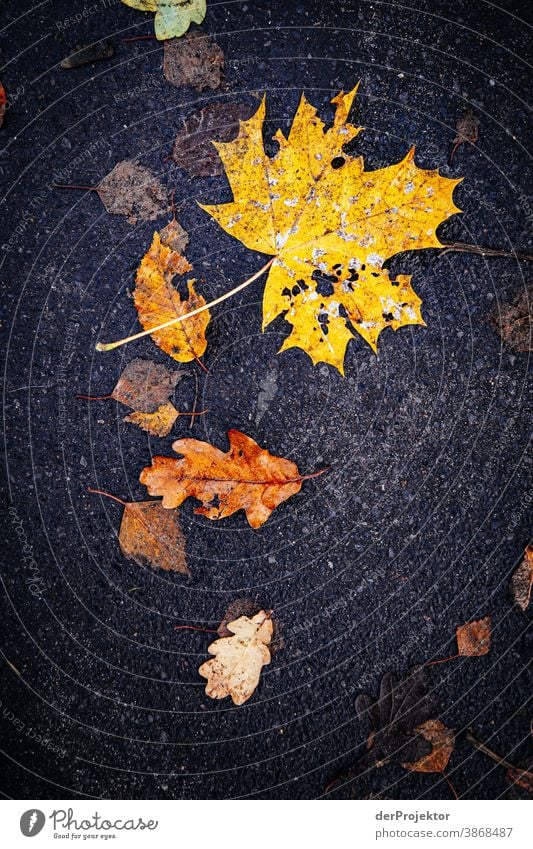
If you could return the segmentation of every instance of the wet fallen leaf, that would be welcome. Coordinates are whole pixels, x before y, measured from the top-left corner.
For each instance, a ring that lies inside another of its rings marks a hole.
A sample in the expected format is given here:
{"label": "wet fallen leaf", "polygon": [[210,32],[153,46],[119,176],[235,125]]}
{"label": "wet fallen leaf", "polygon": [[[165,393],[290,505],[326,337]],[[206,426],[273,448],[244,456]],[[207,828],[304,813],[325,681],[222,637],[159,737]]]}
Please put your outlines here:
{"label": "wet fallen leaf", "polygon": [[97,186],[97,192],[107,211],[111,214],[125,215],[130,224],[135,224],[138,219],[145,221],[152,220],[168,212],[167,191],[149,169],[128,160],[124,160],[116,165],[113,169]]}
{"label": "wet fallen leaf", "polygon": [[146,502],[133,502],[125,504],[119,535],[119,543],[124,556],[142,565],[146,564],[154,568],[190,575],[185,556],[185,541],[181,530],[177,511],[166,511],[159,501],[148,501]]}
{"label": "wet fallen leaf", "polygon": [[196,508],[195,512],[213,520],[225,518],[241,509],[245,510],[248,522],[254,529],[264,524],[278,505],[300,491],[303,479],[295,463],[286,459],[276,457],[260,447],[253,439],[236,430],[229,430],[228,435],[230,449],[225,453],[206,442],[188,438],[177,440],[172,447],[176,453],[184,456],[180,459],[158,456],[154,457],[151,465],[142,470],[140,481],[147,487],[149,494],[163,496],[163,505],[167,508],[179,507],[188,497],[194,497],[201,501],[203,506]]}
{"label": "wet fallen leaf", "polygon": [[456,636],[458,648],[458,654],[462,656],[481,656],[486,654],[490,651],[491,633],[491,616],[489,615],[481,619],[461,625],[456,630]]}
{"label": "wet fallen leaf", "polygon": [[224,61],[224,55],[222,49],[208,36],[203,33],[195,31],[187,34],[184,38],[165,41],[164,50],[163,70],[165,78],[176,87],[188,85],[200,92],[206,89],[216,90],[221,86]]}
{"label": "wet fallen leaf", "polygon": [[[160,234],[155,231],[151,247],[143,258],[137,272],[133,296],[139,319],[145,331],[206,305],[205,299],[194,290],[195,279],[188,280],[188,299],[182,299],[178,291],[172,284],[175,274],[182,275],[193,269],[190,263],[179,253],[161,243]],[[199,359],[205,352],[207,345],[205,333],[210,319],[209,309],[198,315],[152,334],[154,343],[178,362],[187,362]]]}
{"label": "wet fallen leaf", "polygon": [[469,143],[473,145],[478,142],[479,134],[479,120],[475,114],[469,109],[456,121],[456,128],[457,134],[453,141],[453,148],[450,155],[449,162],[451,163],[459,146],[464,143]]}
{"label": "wet fallen leaf", "polygon": [[100,41],[93,44],[77,46],[76,51],[60,62],[61,69],[70,69],[110,58],[114,55],[115,51],[112,43],[108,41]]}
{"label": "wet fallen leaf", "polygon": [[121,0],[127,5],[137,10],[156,13],[154,22],[156,39],[163,40],[181,36],[188,30],[191,23],[201,24],[205,18],[206,10],[206,0]]}
{"label": "wet fallen leaf", "polygon": [[202,207],[230,234],[251,249],[275,257],[266,283],[263,305],[263,329],[281,314],[294,328],[280,350],[296,346],[308,353],[314,363],[327,362],[342,371],[346,347],[357,331],[375,351],[379,335],[385,327],[399,328],[410,324],[424,324],[420,311],[421,301],[410,286],[410,276],[400,275],[392,281],[382,263],[402,251],[443,247],[435,232],[439,224],[458,211],[452,200],[453,189],[459,181],[441,177],[436,170],[422,170],[414,164],[414,147],[400,163],[372,171],[365,171],[362,158],[349,155],[344,148],[360,131],[347,121],[356,90],[333,98],[336,110],[333,126],[326,131],[315,110],[303,95],[287,139],[279,129],[275,136],[280,148],[272,160],[264,152],[263,133],[266,106],[265,99],[252,119],[242,122],[236,141],[216,144],[235,198],[231,203]]}
{"label": "wet fallen leaf", "polygon": [[523,559],[512,575],[509,587],[511,595],[516,605],[522,610],[526,610],[529,604],[533,582],[533,545],[528,545],[524,553]]}
{"label": "wet fallen leaf", "polygon": [[367,742],[367,750],[372,750],[372,755],[376,765],[381,766],[391,759],[396,760],[405,759],[415,762],[431,754],[430,741],[417,735],[417,728],[425,726],[434,710],[434,701],[429,689],[429,680],[427,671],[422,667],[416,667],[401,680],[391,673],[385,673],[381,681],[380,693],[377,702],[364,693],[357,696],[355,704],[357,714],[360,719],[368,719],[371,724],[371,732]]}
{"label": "wet fallen leaf", "polygon": [[178,253],[183,253],[183,252],[189,243],[189,237],[187,231],[173,218],[159,233],[161,243],[172,250]]}
{"label": "wet fallen leaf", "polygon": [[530,285],[526,291],[519,292],[512,302],[498,307],[498,311],[493,314],[492,321],[496,331],[502,340],[512,349],[518,352],[531,352],[533,348],[533,317],[531,309],[533,298],[533,289]]}
{"label": "wet fallen leaf", "polygon": [[177,384],[182,378],[187,376],[186,372],[173,370],[162,364],[139,358],[134,358],[124,369],[111,395],[112,398],[137,412],[144,413],[154,413],[163,405],[168,402]]}
{"label": "wet fallen leaf", "polygon": [[243,103],[226,103],[214,102],[193,113],[184,120],[182,129],[178,134],[173,145],[172,160],[180,167],[194,177],[216,176],[224,173],[224,168],[213,142],[227,142],[235,138],[239,131],[239,121],[249,118],[253,111],[252,107]]}
{"label": "wet fallen leaf", "polygon": [[0,81],[0,127],[2,127],[3,122],[6,109],[7,99],[5,89]]}
{"label": "wet fallen leaf", "polygon": [[220,699],[230,695],[235,705],[241,705],[249,699],[258,685],[262,666],[270,664],[271,656],[268,647],[271,640],[273,627],[269,612],[262,610],[252,618],[244,616],[228,624],[228,629],[234,636],[216,640],[207,649],[215,657],[204,663],[199,669],[199,674],[208,679],[206,694],[214,699]]}
{"label": "wet fallen leaf", "polygon": [[140,412],[136,411],[124,417],[124,421],[135,425],[154,436],[161,437],[167,436],[170,432],[179,414],[173,404],[169,402],[159,407],[155,412],[149,413]]}
{"label": "wet fallen leaf", "polygon": [[511,768],[506,770],[506,777],[509,782],[517,785],[531,794],[533,794],[533,772],[524,769],[518,768]]}
{"label": "wet fallen leaf", "polygon": [[446,768],[455,746],[455,736],[453,730],[449,729],[439,720],[428,720],[415,728],[415,733],[419,734],[432,745],[432,751],[415,762],[405,762],[400,765],[411,772],[429,773],[442,773]]}

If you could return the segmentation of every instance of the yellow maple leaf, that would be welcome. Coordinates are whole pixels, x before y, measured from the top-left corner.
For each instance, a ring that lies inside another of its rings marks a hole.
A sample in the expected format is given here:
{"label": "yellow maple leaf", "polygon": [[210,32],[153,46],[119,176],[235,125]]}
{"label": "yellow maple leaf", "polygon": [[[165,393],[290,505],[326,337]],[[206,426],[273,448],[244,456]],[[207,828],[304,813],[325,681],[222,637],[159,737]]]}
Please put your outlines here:
{"label": "yellow maple leaf", "polygon": [[208,651],[215,657],[204,663],[199,669],[199,674],[208,679],[206,694],[212,698],[220,699],[230,695],[235,705],[240,705],[249,699],[258,685],[262,667],[269,664],[271,658],[268,646],[272,638],[273,624],[269,613],[263,610],[252,617],[242,616],[238,619],[227,624],[227,628],[234,636],[218,639],[209,646]]}
{"label": "yellow maple leaf", "polygon": [[[143,258],[137,272],[135,288],[133,294],[140,321],[144,329],[148,331],[166,322],[170,322],[177,317],[204,306],[206,302],[202,296],[197,294],[194,288],[195,279],[188,280],[189,299],[182,299],[172,283],[175,274],[182,275],[193,269],[186,258],[162,242],[159,233],[155,231],[151,247]],[[206,350],[207,342],[205,335],[206,328],[210,320],[209,310],[205,310],[197,315],[153,333],[151,338],[161,349],[179,362],[188,362],[194,359],[198,360]]]}
{"label": "yellow maple leaf", "polygon": [[460,210],[453,204],[452,191],[459,181],[440,176],[437,170],[422,170],[414,164],[414,147],[400,163],[373,171],[365,171],[362,158],[348,155],[343,149],[361,130],[346,122],[358,87],[348,93],[341,92],[331,101],[337,106],[332,128],[327,129],[303,94],[287,139],[279,129],[274,137],[280,149],[272,159],[265,154],[262,135],[266,109],[265,98],[253,118],[241,122],[239,136],[230,143],[215,143],[233,193],[232,203],[202,207],[229,233],[251,249],[274,256],[264,292],[263,329],[282,313],[293,329],[280,350],[298,346],[310,356],[314,364],[325,361],[342,371],[347,344],[357,331],[375,351],[379,335],[385,327],[397,328],[412,324],[424,324],[420,311],[421,301],[411,287],[409,275],[400,275],[393,281],[383,266],[386,260],[402,251],[443,247],[435,232],[439,224]]}

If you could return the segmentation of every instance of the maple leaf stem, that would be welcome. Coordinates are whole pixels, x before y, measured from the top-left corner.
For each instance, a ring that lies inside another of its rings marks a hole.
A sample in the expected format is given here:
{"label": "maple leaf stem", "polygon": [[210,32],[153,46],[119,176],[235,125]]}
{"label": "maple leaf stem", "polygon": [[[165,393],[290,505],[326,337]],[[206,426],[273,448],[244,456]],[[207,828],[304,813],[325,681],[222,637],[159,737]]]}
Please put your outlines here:
{"label": "maple leaf stem", "polygon": [[74,396],[76,400],[102,401],[111,399],[113,397],[111,394],[102,396],[93,396],[78,394]]}
{"label": "maple leaf stem", "polygon": [[127,503],[118,497],[104,491],[103,491],[89,487],[87,487],[87,491],[93,494],[99,494],[114,500],[124,506],[127,506]]}
{"label": "maple leaf stem", "polygon": [[443,242],[444,253],[451,251],[457,251],[474,253],[478,255],[484,256],[505,257],[528,261],[533,261],[533,254],[512,251],[508,251],[460,242],[450,242],[452,243]]}
{"label": "maple leaf stem", "polygon": [[184,315],[177,317],[157,326],[111,343],[97,343],[95,347],[97,351],[109,351],[136,340],[152,334],[178,323],[182,322],[222,302],[236,294],[251,284],[267,271],[276,259],[276,257],[272,257],[265,265],[245,281],[218,298]]}

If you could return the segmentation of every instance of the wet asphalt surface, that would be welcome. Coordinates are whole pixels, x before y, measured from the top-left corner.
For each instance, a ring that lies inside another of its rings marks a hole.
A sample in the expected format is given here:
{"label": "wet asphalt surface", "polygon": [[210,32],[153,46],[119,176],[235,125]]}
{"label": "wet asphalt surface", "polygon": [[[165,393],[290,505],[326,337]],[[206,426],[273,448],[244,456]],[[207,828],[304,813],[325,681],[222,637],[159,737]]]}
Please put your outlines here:
{"label": "wet asphalt surface", "polygon": [[[331,96],[361,79],[355,118],[365,129],[356,143],[369,168],[396,162],[415,143],[417,164],[463,180],[454,197],[464,213],[441,226],[440,238],[531,252],[532,199],[528,195],[530,4],[471,2],[209,2],[204,28],[226,53],[228,91],[215,93],[173,88],[161,75],[162,48],[154,40],[123,44],[123,37],[152,33],[152,19],[117,2],[3,3],[0,33],[1,79],[11,100],[0,135],[2,328],[7,355],[4,380],[5,436],[2,650],[2,793],[13,798],[313,798],[362,751],[368,729],[355,715],[354,698],[362,690],[376,695],[382,674],[455,653],[455,626],[492,613],[493,635],[490,654],[434,666],[431,673],[440,719],[459,733],[448,774],[459,796],[497,799],[508,791],[504,770],[467,745],[463,732],[470,727],[497,752],[518,764],[530,754],[530,615],[512,609],[506,586],[528,540],[530,524],[529,356],[506,349],[489,322],[494,311],[531,279],[531,265],[512,259],[427,251],[394,257],[390,272],[412,274],[427,326],[383,332],[377,358],[360,338],[349,343],[345,378],[296,349],[276,355],[288,328],[282,319],[260,334],[261,282],[213,311],[204,371],[186,366],[198,379],[200,405],[210,410],[192,429],[180,418],[168,439],[151,439],[121,419],[127,410],[112,402],[76,402],[75,393],[107,394],[134,355],[171,363],[148,339],[106,355],[94,352],[94,343],[132,333],[138,327],[129,294],[138,262],[167,217],[135,225],[106,213],[96,194],[49,189],[55,181],[94,185],[120,160],[136,157],[176,193],[177,216],[192,238],[187,254],[210,299],[249,276],[266,261],[227,236],[195,203],[229,200],[225,177],[193,179],[164,160],[183,117],[212,100],[254,102],[263,90],[269,95],[266,139],[289,126],[302,89],[328,119]],[[133,501],[147,497],[138,475],[153,454],[170,454],[173,439],[191,434],[226,449],[226,431],[234,426],[306,472],[331,465],[328,475],[309,481],[256,532],[241,513],[215,524],[195,515],[190,500],[180,509],[192,579],[143,569],[120,554],[116,538],[122,507],[86,492],[89,485]],[[229,602],[244,595],[273,610],[285,640],[245,706],[207,699],[197,668],[205,660],[210,634],[173,630],[176,623],[216,628]],[[414,775],[393,764],[361,777],[337,796],[448,799],[451,789],[439,775]],[[75,46],[103,38],[115,42],[116,56],[105,62],[65,72],[58,64]],[[481,120],[477,148],[462,146],[448,167],[456,120],[469,107]],[[180,382],[175,401],[185,411],[193,405],[195,379]]]}

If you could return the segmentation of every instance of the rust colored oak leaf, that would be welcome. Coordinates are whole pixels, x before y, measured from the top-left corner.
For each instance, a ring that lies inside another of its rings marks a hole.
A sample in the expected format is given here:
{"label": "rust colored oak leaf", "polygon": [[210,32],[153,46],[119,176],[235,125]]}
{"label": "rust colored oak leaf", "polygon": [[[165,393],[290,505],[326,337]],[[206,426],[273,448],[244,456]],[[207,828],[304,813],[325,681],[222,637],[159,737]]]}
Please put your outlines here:
{"label": "rust colored oak leaf", "polygon": [[208,651],[215,657],[204,663],[199,669],[199,674],[208,680],[206,687],[206,694],[215,700],[231,696],[234,705],[241,705],[249,699],[258,685],[262,666],[270,664],[271,656],[268,646],[272,638],[273,626],[269,611],[260,610],[252,619],[244,616],[227,624],[228,631],[234,636],[218,639],[209,646]]}
{"label": "rust colored oak leaf", "polygon": [[524,558],[514,572],[510,581],[510,592],[514,602],[521,610],[525,611],[529,605],[533,581],[533,545],[529,545],[524,552]]}
{"label": "rust colored oak leaf", "polygon": [[274,137],[280,148],[272,159],[264,151],[263,131],[266,109],[265,99],[254,116],[241,124],[239,134],[233,142],[215,143],[233,193],[232,203],[201,207],[217,221],[223,229],[251,249],[274,257],[265,287],[263,305],[263,329],[282,314],[293,329],[280,350],[298,346],[310,356],[314,365],[325,361],[343,373],[346,345],[358,332],[375,352],[379,335],[387,326],[395,330],[407,325],[424,324],[420,311],[421,301],[411,287],[411,276],[400,274],[393,280],[383,266],[386,260],[404,251],[443,247],[436,234],[437,226],[459,210],[451,198],[458,181],[415,166],[413,147],[400,163],[376,170],[365,170],[362,157],[349,155],[343,148],[361,132],[347,120],[358,87],[348,93],[341,92],[331,101],[337,106],[333,124],[327,131],[316,110],[303,95],[287,138],[279,129]]}
{"label": "rust colored oak leaf", "polygon": [[[184,256],[162,243],[159,233],[155,231],[151,247],[142,260],[136,275],[136,283],[133,295],[139,318],[145,331],[206,305],[205,299],[194,290],[195,279],[188,280],[188,299],[182,299],[178,291],[172,284],[175,274],[183,275],[193,268]],[[209,309],[197,315],[152,334],[152,338],[156,345],[180,363],[199,359],[206,350],[207,344],[205,332],[210,319]]]}
{"label": "rust colored oak leaf", "polygon": [[123,555],[141,565],[149,565],[150,567],[190,575],[185,556],[185,541],[180,527],[178,512],[165,510],[160,502],[156,501],[126,503],[124,510],[119,535],[119,542]]}
{"label": "rust colored oak leaf", "polygon": [[430,773],[442,773],[446,768],[455,746],[455,736],[453,730],[449,729],[439,720],[428,720],[417,727],[414,732],[419,734],[432,745],[432,751],[415,762],[402,763],[403,768],[413,772]]}
{"label": "rust colored oak leaf", "polygon": [[481,619],[461,625],[456,630],[456,636],[458,648],[458,654],[461,656],[481,656],[486,654],[490,651],[491,631],[491,616],[489,615]]}
{"label": "rust colored oak leaf", "polygon": [[144,468],[139,481],[147,487],[149,494],[163,497],[163,507],[170,508],[178,507],[189,497],[195,497],[203,503],[194,512],[213,520],[225,518],[241,509],[245,510],[248,521],[252,528],[257,528],[264,524],[278,505],[300,491],[303,478],[294,462],[274,456],[260,446],[251,438],[236,430],[229,430],[228,437],[230,448],[226,453],[208,443],[188,438],[177,440],[172,447],[176,453],[183,455],[181,459],[158,456],[153,458],[152,465]]}
{"label": "rust colored oak leaf", "polygon": [[124,417],[124,421],[136,425],[143,430],[156,437],[166,437],[170,432],[175,422],[179,416],[179,413],[171,402],[160,406],[154,413],[146,413],[136,411]]}

